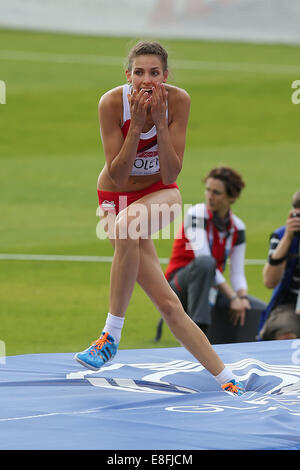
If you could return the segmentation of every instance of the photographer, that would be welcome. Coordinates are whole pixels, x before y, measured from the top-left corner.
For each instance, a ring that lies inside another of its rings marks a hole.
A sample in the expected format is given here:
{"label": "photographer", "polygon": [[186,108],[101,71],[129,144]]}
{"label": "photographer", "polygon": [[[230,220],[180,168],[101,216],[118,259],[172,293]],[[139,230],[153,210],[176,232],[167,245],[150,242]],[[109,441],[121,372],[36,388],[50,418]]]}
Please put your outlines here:
{"label": "photographer", "polygon": [[260,325],[260,339],[265,340],[278,340],[300,338],[300,189],[294,195],[292,199],[292,210],[289,211],[287,220],[285,226],[281,227],[271,234],[268,260],[263,271],[263,279],[266,287],[274,290],[272,297],[265,311],[262,313]]}

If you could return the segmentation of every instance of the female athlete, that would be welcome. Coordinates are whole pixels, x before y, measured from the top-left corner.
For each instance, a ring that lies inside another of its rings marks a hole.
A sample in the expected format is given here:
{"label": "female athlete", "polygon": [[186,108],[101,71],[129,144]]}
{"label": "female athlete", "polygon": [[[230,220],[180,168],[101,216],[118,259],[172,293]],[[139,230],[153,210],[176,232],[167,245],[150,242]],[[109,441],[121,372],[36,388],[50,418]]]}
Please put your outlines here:
{"label": "female athlete", "polygon": [[244,393],[244,387],[223,363],[204,334],[184,311],[178,298],[169,285],[161,268],[151,235],[165,226],[165,217],[158,217],[154,207],[169,207],[169,224],[181,208],[181,197],[176,181],[182,167],[190,105],[190,97],[186,91],[166,83],[168,76],[167,52],[159,43],[143,41],[137,44],[129,53],[126,74],[128,83],[110,90],[101,97],[99,104],[99,114],[100,128],[106,163],[98,178],[98,188],[99,204],[105,216],[109,218],[113,213],[114,231],[109,236],[114,248],[114,255],[111,270],[109,312],[100,337],[86,350],[75,355],[76,360],[89,369],[98,370],[115,356],[119,344],[126,311],[136,282],[142,287],[158,310],[176,338],[216,379],[223,389],[238,395]]}

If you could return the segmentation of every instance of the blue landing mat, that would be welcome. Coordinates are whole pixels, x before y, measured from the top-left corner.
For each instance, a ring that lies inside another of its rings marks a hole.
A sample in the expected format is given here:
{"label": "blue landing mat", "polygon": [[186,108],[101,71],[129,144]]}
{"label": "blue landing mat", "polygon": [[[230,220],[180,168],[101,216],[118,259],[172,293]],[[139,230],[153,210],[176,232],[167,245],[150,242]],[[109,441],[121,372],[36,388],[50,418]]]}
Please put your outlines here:
{"label": "blue landing mat", "polygon": [[300,449],[300,340],[290,340],[213,346],[222,359],[246,385],[246,392],[241,398],[222,391],[213,377],[183,348],[136,350],[120,350],[112,363],[98,372],[88,371],[73,360],[73,353],[24,355],[7,357],[4,364],[0,362],[0,449],[11,450],[92,450],[131,450],[150,449],[229,450]]}

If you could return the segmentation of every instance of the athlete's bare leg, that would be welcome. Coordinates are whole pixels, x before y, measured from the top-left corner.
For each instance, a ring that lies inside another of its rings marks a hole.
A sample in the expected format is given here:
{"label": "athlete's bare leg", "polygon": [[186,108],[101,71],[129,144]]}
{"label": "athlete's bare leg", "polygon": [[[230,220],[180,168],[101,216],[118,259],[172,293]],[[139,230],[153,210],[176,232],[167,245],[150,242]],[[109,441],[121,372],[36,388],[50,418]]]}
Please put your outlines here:
{"label": "athlete's bare leg", "polygon": [[210,372],[215,376],[219,374],[225,367],[222,361],[212,347],[206,336],[196,324],[191,319],[184,310],[181,303],[176,295],[169,285],[162,271],[158,257],[152,239],[140,240],[140,266],[138,276],[138,282],[150,298],[161,314],[171,331],[181,344]]}
{"label": "athlete's bare leg", "polygon": [[[134,240],[117,238],[112,242],[115,247],[115,253],[111,270],[110,311],[113,315],[124,316],[136,281],[140,284],[160,312],[173,334],[184,347],[210,372],[215,376],[223,370],[225,366],[213,348],[204,334],[185,312],[178,298],[169,285],[164,275],[151,237]],[[137,202],[142,203],[149,209],[150,204],[165,203],[166,195],[162,192],[169,191],[168,200],[169,205],[180,203],[179,194],[177,190],[164,190],[144,197]],[[122,230],[122,218],[118,219],[118,230]],[[174,191],[172,196],[169,192]]]}
{"label": "athlete's bare leg", "polygon": [[[140,261],[140,252],[139,245],[143,236],[149,238],[152,234],[171,222],[177,214],[169,210],[176,207],[178,216],[181,210],[181,197],[178,189],[173,188],[171,189],[166,189],[147,195],[120,212],[117,217],[115,223],[115,238],[114,243],[115,251],[111,268],[110,287],[110,314],[117,316],[124,317],[138,276]],[[156,225],[153,215],[155,207],[161,207],[163,203],[167,209],[168,215],[168,220],[156,217]]]}

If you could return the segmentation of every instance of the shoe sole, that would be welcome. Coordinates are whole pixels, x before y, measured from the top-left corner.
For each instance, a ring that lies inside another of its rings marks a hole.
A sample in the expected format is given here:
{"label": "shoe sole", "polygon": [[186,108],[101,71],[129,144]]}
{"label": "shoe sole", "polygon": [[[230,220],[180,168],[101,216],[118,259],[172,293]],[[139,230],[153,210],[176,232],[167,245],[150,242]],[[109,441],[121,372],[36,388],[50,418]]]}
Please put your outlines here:
{"label": "shoe sole", "polygon": [[106,362],[101,367],[97,368],[83,361],[76,356],[78,355],[75,355],[74,358],[76,361],[86,368],[95,371],[99,371],[103,366],[112,361],[113,358],[112,358]]}

